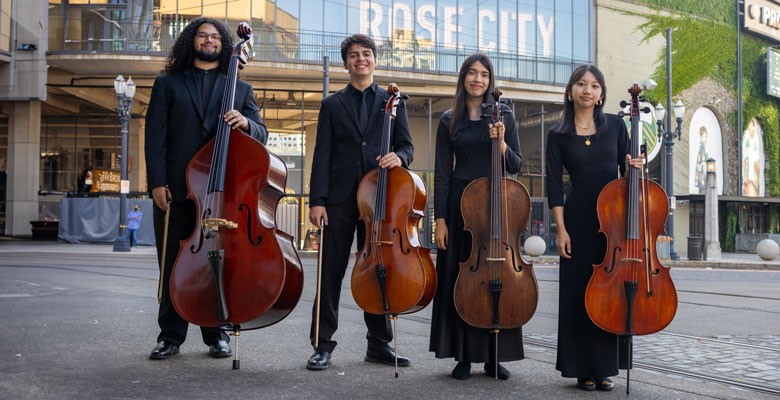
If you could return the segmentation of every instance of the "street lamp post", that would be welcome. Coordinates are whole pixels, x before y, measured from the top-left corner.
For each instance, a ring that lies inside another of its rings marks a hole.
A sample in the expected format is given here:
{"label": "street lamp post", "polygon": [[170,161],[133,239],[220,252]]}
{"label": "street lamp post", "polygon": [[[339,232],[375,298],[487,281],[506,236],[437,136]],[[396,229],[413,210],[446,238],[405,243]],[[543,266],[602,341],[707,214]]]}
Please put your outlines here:
{"label": "street lamp post", "polygon": [[718,198],[716,174],[716,161],[712,158],[708,158],[706,162],[705,205],[704,238],[704,260],[721,260],[721,250],[719,242],[718,209]]}
{"label": "street lamp post", "polygon": [[666,226],[667,233],[672,239],[670,243],[670,258],[673,260],[678,260],[679,256],[676,251],[675,247],[674,232],[674,212],[676,204],[676,199],[674,195],[673,172],[673,156],[674,138],[681,139],[681,135],[682,119],[685,113],[685,106],[679,99],[673,108],[674,115],[677,123],[676,129],[672,131],[671,126],[667,126],[664,135],[664,142],[666,150],[665,156],[666,158],[666,191],[669,197],[669,213]]}
{"label": "street lamp post", "polygon": [[654,113],[658,129],[659,138],[663,138],[666,151],[665,152],[665,178],[662,183],[666,192],[669,197],[669,213],[666,223],[666,234],[673,239],[669,242],[670,257],[673,260],[678,260],[679,256],[675,250],[674,239],[674,211],[676,201],[673,192],[673,155],[674,139],[681,139],[681,133],[682,119],[685,113],[685,106],[679,99],[672,109],[677,122],[676,130],[672,130],[670,126],[664,126],[664,118],[666,115],[666,110],[660,102],[655,106]]}
{"label": "street lamp post", "polygon": [[113,85],[117,95],[117,110],[119,118],[121,122],[121,139],[120,206],[119,224],[117,236],[114,243],[113,252],[130,252],[130,243],[127,234],[127,221],[126,198],[129,191],[129,185],[127,173],[128,128],[131,117],[131,111],[132,101],[136,88],[131,78],[126,81],[122,75],[118,75]]}

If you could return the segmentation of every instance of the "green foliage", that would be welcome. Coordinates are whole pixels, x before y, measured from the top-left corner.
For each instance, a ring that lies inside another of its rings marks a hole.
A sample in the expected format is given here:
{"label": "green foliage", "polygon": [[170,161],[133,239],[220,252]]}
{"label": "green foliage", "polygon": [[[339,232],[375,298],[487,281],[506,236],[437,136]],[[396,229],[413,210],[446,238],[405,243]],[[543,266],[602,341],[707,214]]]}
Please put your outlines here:
{"label": "green foliage", "polygon": [[780,224],[780,210],[777,205],[770,205],[768,215],[768,233],[776,234],[779,232]]}
{"label": "green foliage", "polygon": [[687,14],[686,17],[699,17],[723,23],[736,20],[736,8],[734,0],[699,0],[691,1],[669,0],[633,0],[636,2],[645,4],[655,9],[664,9],[672,11],[678,14]]}
{"label": "green foliage", "polygon": [[[658,15],[643,15],[649,21],[637,28],[644,33],[644,42],[658,35],[665,37],[665,28],[672,28],[672,59],[673,97],[708,76],[733,93],[736,99],[737,73],[736,52],[737,28],[735,2],[720,0],[684,1],[674,0],[635,0],[657,9],[667,9],[681,15],[677,17]],[[742,34],[742,65],[743,129],[754,117],[758,120],[763,130],[764,153],[769,165],[766,172],[766,196],[780,196],[780,130],[778,126],[778,100],[766,94],[766,47],[771,43],[748,34]],[[651,102],[661,101],[666,105],[666,50],[665,45],[659,52],[654,78],[659,84],[654,90],[644,93]],[[728,123],[737,130],[736,112],[726,116]]]}
{"label": "green foliage", "polygon": [[720,242],[724,252],[735,252],[735,247],[736,229],[738,220],[737,215],[738,210],[735,205],[729,205],[726,212],[725,229],[721,229],[721,235]]}

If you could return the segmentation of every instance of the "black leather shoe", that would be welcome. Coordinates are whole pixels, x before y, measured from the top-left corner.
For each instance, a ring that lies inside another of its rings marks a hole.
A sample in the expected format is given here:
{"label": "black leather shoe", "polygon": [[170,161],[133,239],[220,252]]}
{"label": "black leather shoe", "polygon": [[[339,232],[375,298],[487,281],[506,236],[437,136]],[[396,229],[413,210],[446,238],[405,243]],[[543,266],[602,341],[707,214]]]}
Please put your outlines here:
{"label": "black leather shoe", "polygon": [[[375,347],[369,346],[364,359],[366,362],[379,363],[387,365],[395,366],[396,360],[396,352],[390,347],[386,345],[382,347]],[[409,358],[398,356],[397,361],[399,367],[405,367],[410,365],[410,361]]]}
{"label": "black leather shoe", "polygon": [[471,363],[466,361],[462,361],[457,363],[456,367],[453,370],[451,374],[453,378],[460,380],[465,380],[469,378],[471,374],[470,373]]}
{"label": "black leather shoe", "polygon": [[160,341],[155,347],[148,358],[153,359],[166,359],[174,355],[179,353],[179,346],[178,346],[166,341]]}
{"label": "black leather shoe", "polygon": [[487,375],[493,378],[497,377],[501,380],[506,380],[510,377],[510,372],[498,362],[498,368],[497,375],[495,369],[496,363],[492,362],[489,362],[484,364],[484,369]]}
{"label": "black leather shoe", "polygon": [[311,356],[307,362],[306,368],[310,370],[322,370],[327,369],[330,365],[331,353],[323,350],[318,350]]}
{"label": "black leather shoe", "polygon": [[229,357],[233,354],[227,342],[223,340],[217,340],[209,346],[209,356],[216,358],[224,358]]}

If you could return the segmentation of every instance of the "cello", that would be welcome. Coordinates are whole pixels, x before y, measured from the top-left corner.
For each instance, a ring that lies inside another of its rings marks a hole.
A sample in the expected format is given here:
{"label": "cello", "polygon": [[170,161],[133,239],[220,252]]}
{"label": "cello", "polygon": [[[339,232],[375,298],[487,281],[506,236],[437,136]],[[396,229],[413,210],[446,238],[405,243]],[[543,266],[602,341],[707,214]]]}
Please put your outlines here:
{"label": "cello", "polygon": [[[538,286],[532,266],[521,254],[520,236],[527,226],[530,212],[530,196],[528,190],[517,180],[504,176],[505,169],[498,138],[493,138],[490,176],[474,180],[467,185],[461,197],[461,211],[464,222],[464,230],[471,233],[472,243],[468,259],[460,264],[453,295],[457,313],[468,325],[489,330],[496,335],[496,364],[497,362],[498,332],[502,329],[518,328],[528,322],[535,312],[538,301]],[[497,87],[491,94],[494,102],[483,105],[487,112],[482,115],[494,124],[501,121],[504,103],[500,98],[502,93]]]}
{"label": "cello", "polygon": [[[427,197],[424,183],[418,175],[402,167],[389,169],[376,168],[366,174],[358,184],[357,199],[360,218],[366,226],[366,236],[362,249],[356,253],[356,258],[351,277],[351,290],[357,305],[368,313],[387,316],[397,322],[397,315],[419,311],[429,304],[435,293],[437,282],[436,271],[430,255],[430,249],[421,246],[417,232],[418,221],[423,217]],[[397,85],[391,83],[388,88],[389,97],[385,107],[381,146],[381,157],[390,152],[391,135],[397,107],[403,98]],[[397,354],[394,376],[398,377]]]}
{"label": "cello", "polygon": [[[193,324],[229,330],[237,337],[242,330],[262,328],[280,321],[292,311],[301,296],[303,285],[303,274],[300,261],[292,243],[292,237],[276,228],[275,213],[278,202],[283,197],[287,174],[284,162],[265,148],[261,143],[229,125],[220,118],[216,136],[200,149],[189,163],[186,172],[188,196],[196,205],[197,217],[194,231],[189,238],[180,242],[181,246],[171,272],[170,293],[173,305],[182,318]],[[245,60],[251,51],[251,29],[247,23],[240,23],[237,35],[242,39],[234,48],[230,61],[220,116],[233,109],[239,59]],[[236,350],[232,369],[239,369],[240,365]]]}
{"label": "cello", "polygon": [[[593,266],[594,270],[585,291],[585,304],[587,312],[592,321],[603,330],[625,337],[628,345],[628,370],[629,378],[632,361],[632,336],[656,333],[663,329],[672,321],[677,309],[677,293],[670,276],[669,269],[661,265],[656,252],[656,242],[659,235],[663,234],[669,206],[666,193],[660,185],[646,177],[644,169],[629,167],[628,177],[613,180],[602,189],[597,200],[597,213],[601,231],[605,234],[607,241],[606,253],[602,263]],[[635,82],[628,91],[631,95],[630,113],[631,129],[631,158],[640,157],[640,118],[639,95],[642,90]],[[629,393],[628,382],[625,393]]]}

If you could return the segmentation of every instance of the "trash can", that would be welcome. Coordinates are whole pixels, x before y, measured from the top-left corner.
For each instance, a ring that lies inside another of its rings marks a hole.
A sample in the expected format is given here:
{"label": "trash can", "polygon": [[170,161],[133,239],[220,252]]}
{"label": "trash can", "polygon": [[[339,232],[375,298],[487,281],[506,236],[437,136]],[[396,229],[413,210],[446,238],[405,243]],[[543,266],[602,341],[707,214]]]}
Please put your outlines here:
{"label": "trash can", "polygon": [[703,260],[703,237],[699,236],[688,237],[688,260]]}

